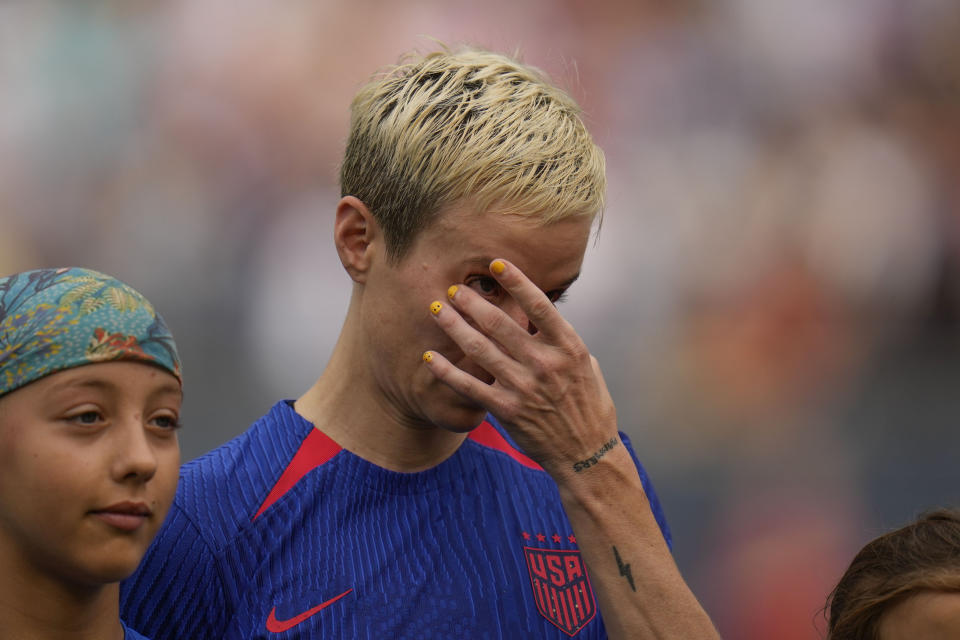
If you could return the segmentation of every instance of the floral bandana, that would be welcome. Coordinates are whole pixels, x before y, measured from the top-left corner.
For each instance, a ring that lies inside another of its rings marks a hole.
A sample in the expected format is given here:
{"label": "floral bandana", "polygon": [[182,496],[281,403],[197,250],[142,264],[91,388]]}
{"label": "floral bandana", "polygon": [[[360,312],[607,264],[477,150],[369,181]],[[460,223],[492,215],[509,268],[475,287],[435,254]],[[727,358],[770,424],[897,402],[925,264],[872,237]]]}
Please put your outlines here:
{"label": "floral bandana", "polygon": [[54,372],[83,365],[118,360],[130,360],[151,363],[168,371],[182,383],[180,361],[172,335],[162,319],[142,295],[125,284],[107,275],[81,268],[59,268],[22,272],[0,279],[0,396]]}

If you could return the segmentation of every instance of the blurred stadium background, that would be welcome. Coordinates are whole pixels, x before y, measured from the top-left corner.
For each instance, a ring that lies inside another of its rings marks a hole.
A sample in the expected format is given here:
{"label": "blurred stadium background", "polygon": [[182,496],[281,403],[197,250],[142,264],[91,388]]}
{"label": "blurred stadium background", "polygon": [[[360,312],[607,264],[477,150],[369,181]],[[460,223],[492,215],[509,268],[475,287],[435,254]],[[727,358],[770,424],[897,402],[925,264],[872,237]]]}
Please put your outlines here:
{"label": "blurred stadium background", "polygon": [[568,0],[407,1],[345,0],[209,0],[49,2],[0,1],[0,274],[41,266],[82,265],[115,274],[144,292],[166,316],[184,353],[187,392],[182,447],[187,460],[243,431],[277,399],[296,397],[310,385],[327,360],[350,290],[330,243],[338,163],[346,134],[350,96],[368,76],[409,49],[464,42],[515,53],[546,70],[582,103],[592,131],[609,156],[609,208],[580,280],[563,309],[601,361],[626,429],[658,487],[675,533],[675,558],[726,638],[796,640],[822,637],[824,597],[861,543],[935,505],[960,504],[960,124],[960,5],[954,0],[686,0],[671,2]]}

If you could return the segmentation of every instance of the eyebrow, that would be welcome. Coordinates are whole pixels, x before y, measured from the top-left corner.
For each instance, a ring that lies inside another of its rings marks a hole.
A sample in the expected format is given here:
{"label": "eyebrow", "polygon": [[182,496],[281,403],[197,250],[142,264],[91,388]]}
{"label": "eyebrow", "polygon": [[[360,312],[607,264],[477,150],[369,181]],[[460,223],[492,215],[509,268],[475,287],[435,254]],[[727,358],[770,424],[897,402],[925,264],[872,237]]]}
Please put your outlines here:
{"label": "eyebrow", "polygon": [[[84,378],[69,380],[53,385],[49,391],[57,393],[69,390],[72,388],[78,388],[93,389],[105,391],[115,391],[119,389],[118,385],[103,379],[95,378]],[[161,386],[151,391],[150,396],[154,396],[168,394],[180,394],[182,397],[182,390],[178,385],[166,383]]]}
{"label": "eyebrow", "polygon": [[88,388],[106,390],[111,390],[117,388],[114,384],[104,380],[93,378],[94,379],[87,378],[85,379],[72,379],[61,382],[54,385],[49,389],[53,392],[58,392],[68,390],[72,388]]}
{"label": "eyebrow", "polygon": [[150,395],[153,396],[169,394],[178,394],[183,398],[183,391],[181,387],[177,385],[171,384],[164,384],[163,386],[159,387],[153,391]]}

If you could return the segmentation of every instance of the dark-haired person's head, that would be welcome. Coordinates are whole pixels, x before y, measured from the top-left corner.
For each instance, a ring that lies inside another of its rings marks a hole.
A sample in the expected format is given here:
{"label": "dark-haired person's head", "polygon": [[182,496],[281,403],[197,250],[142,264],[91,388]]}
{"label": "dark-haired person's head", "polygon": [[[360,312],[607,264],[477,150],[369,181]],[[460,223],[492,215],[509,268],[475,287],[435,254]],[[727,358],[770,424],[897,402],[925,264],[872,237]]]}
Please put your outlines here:
{"label": "dark-haired person's head", "polygon": [[943,640],[960,638],[960,510],[941,509],[926,514],[910,524],[872,540],[855,557],[829,598],[828,640]]}

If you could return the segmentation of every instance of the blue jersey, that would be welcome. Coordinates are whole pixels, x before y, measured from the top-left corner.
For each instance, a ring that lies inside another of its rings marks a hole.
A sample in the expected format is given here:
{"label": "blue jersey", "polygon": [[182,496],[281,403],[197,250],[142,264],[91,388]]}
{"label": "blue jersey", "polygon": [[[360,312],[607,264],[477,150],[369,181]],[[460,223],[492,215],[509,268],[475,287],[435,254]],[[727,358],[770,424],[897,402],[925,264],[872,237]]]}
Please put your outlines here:
{"label": "blue jersey", "polygon": [[[280,402],[244,434],[184,466],[172,511],[135,575],[122,585],[121,611],[126,622],[157,640],[180,638],[215,640],[319,638],[603,638],[605,633],[590,579],[552,477],[518,449],[492,417],[474,430],[454,455],[432,469],[415,473],[397,473],[374,465],[343,449],[293,410],[290,402]],[[659,503],[642,467],[637,463],[653,511],[669,545],[670,538]]]}
{"label": "blue jersey", "polygon": [[121,619],[121,625],[124,631],[124,640],[150,640],[133,629],[131,629],[125,625]]}

